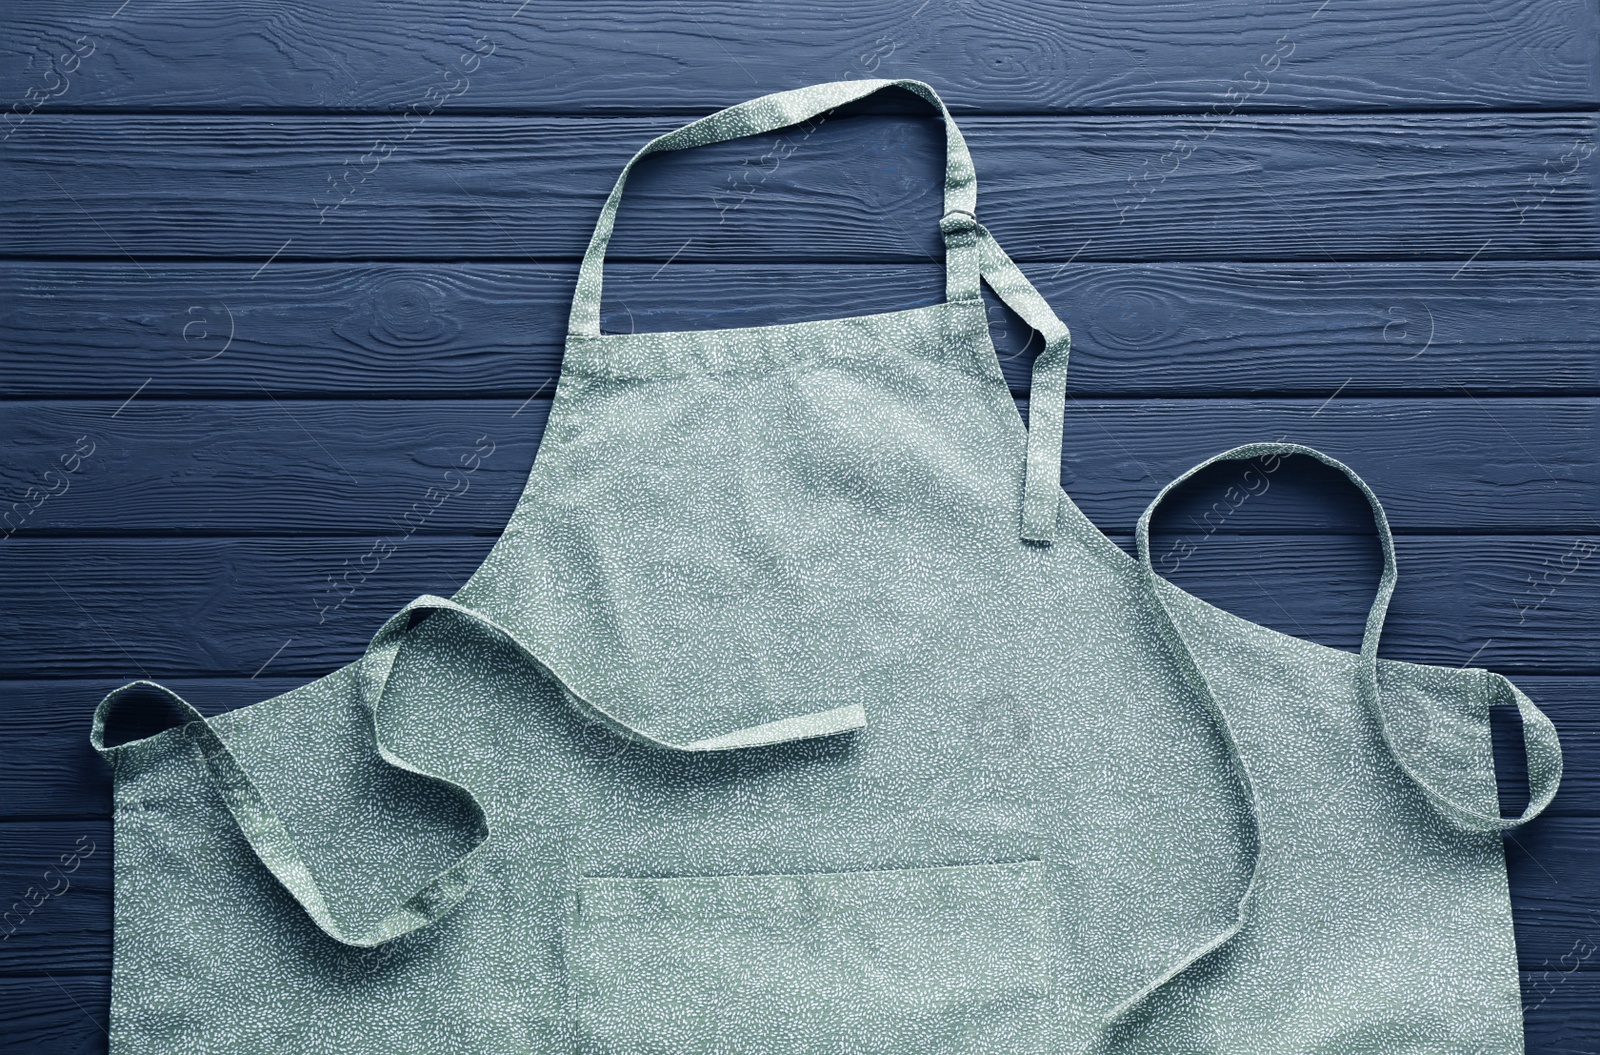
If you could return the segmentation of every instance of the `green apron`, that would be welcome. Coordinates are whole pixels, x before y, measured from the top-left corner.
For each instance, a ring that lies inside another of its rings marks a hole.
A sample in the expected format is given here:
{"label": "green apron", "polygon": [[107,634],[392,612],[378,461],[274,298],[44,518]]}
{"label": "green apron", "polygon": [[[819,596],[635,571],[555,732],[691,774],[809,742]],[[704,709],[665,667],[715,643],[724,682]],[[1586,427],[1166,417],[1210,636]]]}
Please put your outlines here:
{"label": "green apron", "polygon": [[[943,102],[922,82],[870,80],[819,85],[735,105],[650,142],[624,169],[604,207],[581,268],[558,390],[526,489],[501,540],[458,594],[417,599],[382,627],[362,659],[294,691],[208,720],[164,688],[140,681],[110,694],[96,712],[93,740],[115,770],[116,911],[111,1029],[113,1055],[150,1052],[764,1052],[1076,1052],[1196,1025],[1196,979],[1224,960],[1273,888],[1257,820],[1272,805],[1223,683],[1176,595],[1096,529],[1059,488],[1068,330],[978,222],[972,160]],[[646,334],[600,334],[601,263],[628,172],[642,156],[781,129],[894,85],[934,105],[946,124],[946,300],[924,308],[779,326]],[[1010,396],[987,331],[981,281],[1045,336],[1027,425]],[[125,712],[157,705],[174,719],[161,733],[108,747]],[[1261,629],[1235,620],[1222,635],[1243,645]]]}

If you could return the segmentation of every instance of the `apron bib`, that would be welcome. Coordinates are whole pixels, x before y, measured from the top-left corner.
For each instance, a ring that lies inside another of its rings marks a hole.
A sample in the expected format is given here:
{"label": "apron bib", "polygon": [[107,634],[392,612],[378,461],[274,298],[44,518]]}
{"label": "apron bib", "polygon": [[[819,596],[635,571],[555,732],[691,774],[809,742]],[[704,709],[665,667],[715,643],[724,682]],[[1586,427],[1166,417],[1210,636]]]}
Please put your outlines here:
{"label": "apron bib", "polygon": [[[937,95],[922,82],[874,80],[822,84],[740,103],[650,142],[625,167],[603,208],[580,271],[558,389],[524,495],[485,563],[452,598],[422,596],[385,623],[361,659],[297,690],[208,720],[165,688],[138,681],[101,701],[92,737],[115,771],[116,911],[111,1033],[114,1055],[149,1052],[983,1052],[1044,1053],[1123,1044],[1195,1012],[1195,989],[1164,999],[1223,959],[1273,888],[1257,817],[1271,814],[1255,733],[1206,639],[1219,633],[1088,522],[1059,486],[1068,330],[976,219],[975,177],[963,138]],[[891,86],[917,94],[944,119],[946,300],[923,308],[797,324],[671,333],[601,334],[601,265],[628,174],[641,157],[784,128]],[[983,281],[1045,337],[1025,425],[1001,375],[979,293]],[[174,718],[163,732],[108,747],[124,712],[156,705]],[[1221,636],[1246,643],[1261,629],[1234,619]]]}

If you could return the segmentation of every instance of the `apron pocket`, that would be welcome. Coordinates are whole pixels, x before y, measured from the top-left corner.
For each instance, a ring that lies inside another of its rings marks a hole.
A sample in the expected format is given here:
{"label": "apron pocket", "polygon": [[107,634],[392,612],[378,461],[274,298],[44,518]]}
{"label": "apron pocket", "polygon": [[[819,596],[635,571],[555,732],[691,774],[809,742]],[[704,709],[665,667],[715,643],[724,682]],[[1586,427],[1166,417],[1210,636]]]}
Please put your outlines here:
{"label": "apron pocket", "polygon": [[723,1055],[812,1055],[816,1053],[1018,1053],[1045,1053],[1048,976],[1049,905],[1039,861],[828,873],[684,876],[667,878],[581,877],[567,960],[579,1052],[612,1055],[707,1052]]}

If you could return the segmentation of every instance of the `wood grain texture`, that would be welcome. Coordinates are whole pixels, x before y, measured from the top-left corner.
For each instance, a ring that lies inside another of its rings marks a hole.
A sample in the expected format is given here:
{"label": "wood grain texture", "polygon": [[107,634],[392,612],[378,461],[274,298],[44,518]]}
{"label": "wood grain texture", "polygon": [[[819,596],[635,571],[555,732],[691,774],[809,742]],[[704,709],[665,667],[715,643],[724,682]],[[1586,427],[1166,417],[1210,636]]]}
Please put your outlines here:
{"label": "wood grain texture", "polygon": [[[42,881],[46,869],[57,867],[62,854],[82,854],[78,870],[65,877],[71,888],[37,906],[3,945],[8,955],[0,964],[0,974],[35,975],[44,972],[109,972],[112,922],[109,907],[112,832],[110,820],[43,823],[11,822],[0,826],[12,849],[0,874],[1,906],[8,906]],[[1508,841],[1507,868],[1514,889],[1513,906],[1520,966],[1526,971],[1549,970],[1573,945],[1574,935],[1588,934],[1590,943],[1600,944],[1600,921],[1593,918],[1593,905],[1600,891],[1600,818],[1548,818],[1535,821]],[[1600,955],[1581,965],[1590,976],[1600,975]],[[62,881],[52,874],[49,881],[59,887]],[[11,909],[19,916],[26,906]]]}
{"label": "wood grain texture", "polygon": [[[321,395],[441,398],[535,392],[557,376],[576,269],[570,264],[275,264],[253,280],[236,265],[150,263],[142,270],[115,261],[65,264],[0,262],[0,394],[11,397],[124,398],[142,385],[151,396]],[[1461,387],[1501,395],[1600,395],[1600,263],[1366,264],[1311,263],[1269,264],[1033,264],[1023,268],[1073,332],[1071,392],[1076,396],[1396,395],[1461,395]],[[944,271],[937,265],[615,265],[606,268],[607,333],[772,325],[921,306],[944,298]],[[1012,389],[1023,395],[1040,343],[1033,331],[993,301],[990,330]]]}
{"label": "wood grain texture", "polygon": [[[548,388],[540,399],[283,401],[261,385],[256,399],[218,402],[168,401],[141,394],[130,401],[18,401],[7,404],[11,457],[0,469],[0,512],[16,535],[178,533],[360,535],[390,532],[411,512],[414,534],[501,531],[522,491],[549,408]],[[1338,398],[1252,400],[1071,399],[1067,406],[1063,478],[1068,491],[1106,531],[1128,530],[1158,489],[1203,456],[1251,441],[1289,439],[1349,460],[1381,496],[1399,531],[1556,531],[1590,533],[1600,526],[1600,471],[1592,452],[1600,399],[1478,398],[1468,392],[1456,398],[1402,399]],[[1360,503],[1325,500],[1316,487],[1303,482],[1251,507],[1253,528],[1369,532],[1370,516]],[[448,502],[424,501],[461,459],[481,446],[488,450],[479,467]],[[1173,508],[1194,517],[1224,496],[1232,479],[1220,471],[1209,488],[1197,483]],[[92,451],[74,475],[62,481],[49,476],[74,444]],[[56,493],[20,503],[30,487]]]}
{"label": "wood grain texture", "polygon": [[[0,705],[7,714],[7,788],[0,805],[0,820],[58,821],[108,818],[111,806],[110,768],[88,747],[87,731],[93,706],[100,698],[129,679],[125,677],[0,681]],[[1566,770],[1560,792],[1546,816],[1600,816],[1600,676],[1519,675],[1516,683],[1549,715],[1561,734],[1566,757]],[[263,676],[251,680],[249,676],[163,679],[163,683],[209,715],[252,704],[301,686],[307,678]],[[1521,764],[1520,737],[1508,724],[1494,726],[1500,782],[1506,793],[1507,807],[1526,782],[1526,768]]]}
{"label": "wood grain texture", "polygon": [[[301,538],[12,540],[4,546],[8,620],[0,624],[0,677],[171,677],[205,675],[320,675],[359,656],[385,618],[423,592],[450,596],[481,562],[495,539],[441,536],[404,541],[365,578],[358,558],[372,550],[371,538]],[[1594,619],[1600,597],[1600,536],[1403,536],[1397,545],[1402,575],[1382,642],[1384,656],[1424,663],[1484,666],[1507,673],[1600,673],[1600,627]],[[1333,647],[1355,649],[1377,580],[1376,544],[1369,536],[1225,535],[1206,536],[1190,533],[1194,551],[1170,575],[1182,587],[1247,619]],[[1553,571],[1571,566],[1575,551],[1592,554],[1562,581]],[[1158,534],[1152,551],[1160,562],[1173,535]],[[1128,534],[1115,539],[1129,549]]]}
{"label": "wood grain texture", "polygon": [[[993,0],[982,5],[901,0],[872,5],[826,0],[774,9],[732,1],[544,0],[525,8],[482,0],[387,5],[372,0],[290,10],[255,0],[194,8],[133,7],[114,19],[56,0],[14,14],[0,50],[0,97],[20,96],[67,42],[86,32],[99,45],[55,105],[176,110],[400,110],[418,100],[483,35],[498,43],[456,104],[475,109],[547,113],[705,111],[756,95],[825,80],[874,76],[928,78],[960,108],[1005,111],[1204,109],[1220,102],[1243,109],[1497,107],[1581,107],[1600,98],[1595,79],[1600,23],[1593,6],[1577,0],[1487,0],[1475,5],[1423,0],[1397,7],[1379,0],[1303,1],[1270,5],[1241,0],[1205,4],[1136,5],[1100,0],[1063,7],[1040,0]],[[1281,38],[1295,47],[1265,78],[1259,60]],[[225,65],[228,76],[196,75]]]}
{"label": "wood grain texture", "polygon": [[[962,125],[975,155],[985,223],[1014,258],[1027,261],[1452,260],[1590,258],[1600,237],[1600,180],[1594,114],[1302,115],[1237,117],[1208,132],[1193,120],[1169,116],[968,118]],[[241,282],[275,259],[576,260],[619,168],[645,141],[682,123],[675,119],[439,117],[408,139],[397,118],[205,117],[176,121],[160,116],[37,114],[22,143],[0,156],[0,255],[115,259],[139,267],[159,256],[236,259]],[[756,137],[653,158],[629,182],[612,248],[615,260],[913,262],[935,259],[944,138],[936,121],[907,115],[836,117],[802,138]]]}

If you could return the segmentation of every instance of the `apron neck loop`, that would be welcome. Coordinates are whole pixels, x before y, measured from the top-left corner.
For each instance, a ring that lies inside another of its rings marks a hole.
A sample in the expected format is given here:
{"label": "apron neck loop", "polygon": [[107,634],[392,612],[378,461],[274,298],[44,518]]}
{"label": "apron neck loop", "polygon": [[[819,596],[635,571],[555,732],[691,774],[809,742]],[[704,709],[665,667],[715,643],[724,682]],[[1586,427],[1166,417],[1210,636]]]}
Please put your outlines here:
{"label": "apron neck loop", "polygon": [[948,109],[930,85],[911,79],[875,79],[830,82],[763,96],[723,109],[650,141],[625,165],[603,207],[582,261],[569,317],[568,336],[599,337],[603,261],[627,179],[635,164],[650,154],[681,150],[774,131],[795,125],[891,87],[906,89],[932,105],[945,121],[947,152],[944,186],[944,216],[940,223],[947,251],[947,299],[954,301],[979,298],[975,172],[968,148]]}

